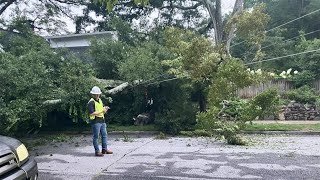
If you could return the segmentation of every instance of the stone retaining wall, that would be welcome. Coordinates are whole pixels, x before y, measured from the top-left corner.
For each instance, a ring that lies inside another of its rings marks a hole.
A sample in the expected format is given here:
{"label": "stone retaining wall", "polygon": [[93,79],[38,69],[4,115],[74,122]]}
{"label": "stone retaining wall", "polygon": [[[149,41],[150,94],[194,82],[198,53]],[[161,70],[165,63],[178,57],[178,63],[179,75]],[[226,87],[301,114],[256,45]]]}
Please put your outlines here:
{"label": "stone retaining wall", "polygon": [[[311,104],[303,104],[292,101],[285,107],[284,107],[282,112],[284,117],[284,120],[320,120],[320,115],[316,108],[316,106]],[[280,115],[279,119],[282,120]]]}

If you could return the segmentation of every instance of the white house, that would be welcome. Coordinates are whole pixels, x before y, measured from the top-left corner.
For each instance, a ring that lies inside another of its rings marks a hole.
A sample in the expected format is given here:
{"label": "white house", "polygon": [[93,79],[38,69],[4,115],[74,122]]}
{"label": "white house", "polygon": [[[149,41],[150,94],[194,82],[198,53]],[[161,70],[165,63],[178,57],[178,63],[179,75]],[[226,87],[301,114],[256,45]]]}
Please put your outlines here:
{"label": "white house", "polygon": [[53,48],[78,48],[89,47],[90,45],[90,40],[94,38],[100,39],[101,38],[109,38],[113,40],[117,40],[117,33],[114,31],[106,31],[104,32],[97,32],[93,33],[77,34],[63,35],[53,36],[49,36],[43,37],[51,44],[49,45]]}
{"label": "white house", "polygon": [[74,54],[81,59],[86,62],[92,62],[92,57],[89,55],[88,50],[90,46],[90,41],[95,38],[98,39],[103,39],[118,40],[117,33],[114,31],[107,31],[103,32],[99,32],[80,34],[61,35],[55,36],[48,36],[44,37],[49,43],[51,47],[55,49],[62,48],[66,48],[72,52]]}

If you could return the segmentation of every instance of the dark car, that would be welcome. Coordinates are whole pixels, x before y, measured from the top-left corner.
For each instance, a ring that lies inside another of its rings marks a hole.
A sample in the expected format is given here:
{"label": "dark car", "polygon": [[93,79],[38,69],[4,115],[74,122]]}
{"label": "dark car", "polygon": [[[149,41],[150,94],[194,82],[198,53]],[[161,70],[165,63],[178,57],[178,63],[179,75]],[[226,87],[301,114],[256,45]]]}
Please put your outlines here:
{"label": "dark car", "polygon": [[0,179],[27,179],[34,180],[38,178],[38,169],[36,161],[31,157],[30,157],[25,145],[18,140],[10,137],[2,136],[0,134]]}

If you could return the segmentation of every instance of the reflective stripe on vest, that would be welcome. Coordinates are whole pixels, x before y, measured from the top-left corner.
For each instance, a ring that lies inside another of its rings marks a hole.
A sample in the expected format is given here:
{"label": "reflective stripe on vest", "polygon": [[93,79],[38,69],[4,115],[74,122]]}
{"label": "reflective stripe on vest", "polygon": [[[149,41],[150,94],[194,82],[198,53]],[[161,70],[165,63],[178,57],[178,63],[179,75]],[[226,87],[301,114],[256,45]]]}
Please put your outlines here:
{"label": "reflective stripe on vest", "polygon": [[91,115],[91,114],[89,115],[91,120],[93,120],[96,118],[94,117],[104,118],[104,113],[101,111],[103,111],[104,107],[103,103],[101,99],[99,99],[99,102],[98,102],[92,98],[91,98],[88,103],[90,103],[92,100],[94,103],[95,108],[95,112],[101,112],[103,113],[101,113],[97,115]]}

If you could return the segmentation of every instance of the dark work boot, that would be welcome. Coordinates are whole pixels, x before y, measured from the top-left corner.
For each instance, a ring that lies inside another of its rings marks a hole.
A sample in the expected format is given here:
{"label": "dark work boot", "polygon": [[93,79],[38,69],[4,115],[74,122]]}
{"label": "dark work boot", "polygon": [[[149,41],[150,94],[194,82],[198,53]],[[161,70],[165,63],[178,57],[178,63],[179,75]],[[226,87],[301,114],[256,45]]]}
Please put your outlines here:
{"label": "dark work boot", "polygon": [[100,152],[96,152],[98,153],[95,153],[95,156],[101,157],[105,155],[104,154]]}
{"label": "dark work boot", "polygon": [[113,152],[112,151],[107,149],[108,150],[102,150],[102,154],[113,154]]}

